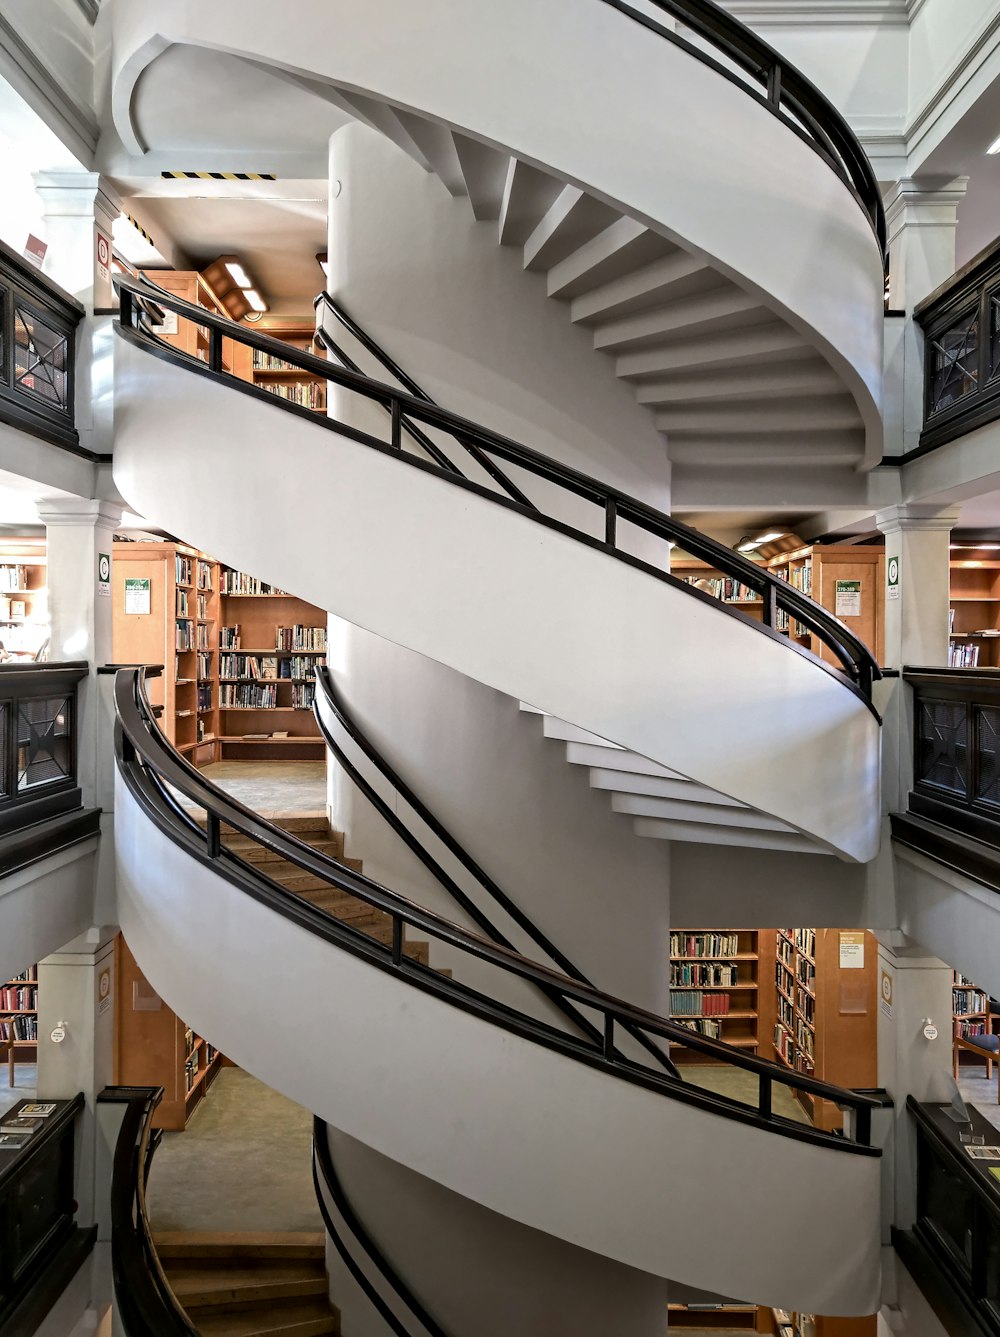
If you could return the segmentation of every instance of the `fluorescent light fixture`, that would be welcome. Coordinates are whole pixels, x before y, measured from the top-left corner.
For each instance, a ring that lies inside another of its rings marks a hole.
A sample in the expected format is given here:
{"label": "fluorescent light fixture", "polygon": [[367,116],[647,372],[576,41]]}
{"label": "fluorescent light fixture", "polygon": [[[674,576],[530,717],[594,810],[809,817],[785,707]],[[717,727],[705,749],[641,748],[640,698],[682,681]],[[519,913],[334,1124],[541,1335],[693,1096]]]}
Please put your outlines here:
{"label": "fluorescent light fixture", "polygon": [[244,297],[249,304],[252,310],[262,313],[268,310],[267,305],[255,288],[250,288],[244,291]]}
{"label": "fluorescent light fixture", "polygon": [[752,540],[740,544],[737,549],[738,552],[745,553],[753,551],[758,545],[758,541]]}
{"label": "fluorescent light fixture", "polygon": [[950,544],[951,551],[964,550],[995,551],[1000,551],[1000,543],[988,542],[981,543],[954,543]]}
{"label": "fluorescent light fixture", "polygon": [[775,541],[785,536],[787,531],[770,531],[752,539],[746,539],[738,545],[737,551],[743,553],[751,552],[764,545]]}
{"label": "fluorescent light fixture", "polygon": [[251,289],[253,285],[252,281],[241,264],[234,261],[228,261],[225,266],[232,278],[240,289],[245,290]]}
{"label": "fluorescent light fixture", "polygon": [[988,147],[987,151],[987,155],[995,155],[1000,154],[1000,136]]}

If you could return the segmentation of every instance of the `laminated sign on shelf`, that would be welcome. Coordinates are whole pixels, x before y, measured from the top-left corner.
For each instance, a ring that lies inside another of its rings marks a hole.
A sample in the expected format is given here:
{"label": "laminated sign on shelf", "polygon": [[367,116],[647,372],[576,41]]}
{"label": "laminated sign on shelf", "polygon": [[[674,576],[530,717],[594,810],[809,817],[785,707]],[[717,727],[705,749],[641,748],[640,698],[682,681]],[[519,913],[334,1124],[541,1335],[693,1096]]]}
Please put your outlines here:
{"label": "laminated sign on shelf", "polygon": [[151,582],[149,578],[125,578],[124,610],[125,614],[150,614],[150,596]]}

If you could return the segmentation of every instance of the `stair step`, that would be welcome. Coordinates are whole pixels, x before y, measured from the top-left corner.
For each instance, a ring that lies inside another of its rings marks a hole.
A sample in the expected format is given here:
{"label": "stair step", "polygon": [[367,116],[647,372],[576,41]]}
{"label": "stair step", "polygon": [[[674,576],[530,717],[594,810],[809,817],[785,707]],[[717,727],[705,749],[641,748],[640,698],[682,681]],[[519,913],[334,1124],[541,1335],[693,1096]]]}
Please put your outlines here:
{"label": "stair step", "polygon": [[161,1259],[279,1259],[283,1260],[304,1259],[325,1259],[326,1238],[323,1232],[211,1232],[182,1231],[178,1232],[159,1232],[153,1235],[156,1250]]}
{"label": "stair step", "polygon": [[221,1306],[234,1307],[280,1300],[327,1296],[329,1283],[321,1265],[311,1265],[307,1259],[297,1265],[281,1264],[273,1268],[251,1267],[225,1268],[218,1262],[211,1272],[201,1268],[168,1269],[168,1275],[172,1290],[184,1308],[190,1312],[201,1309]]}
{"label": "stair step", "polygon": [[250,1309],[210,1309],[198,1311],[196,1326],[202,1337],[323,1337],[341,1332],[339,1320],[325,1297],[316,1297],[283,1303],[279,1302],[269,1303]]}
{"label": "stair step", "polygon": [[304,810],[297,812],[284,812],[280,811],[262,812],[261,815],[284,830],[298,834],[307,833],[318,833],[328,837],[333,834],[327,814],[321,810]]}
{"label": "stair step", "polygon": [[[281,862],[288,862],[283,856],[258,844],[246,837],[224,837],[224,845],[246,862],[255,864]],[[343,847],[342,838],[330,838],[305,841],[311,848],[332,858],[339,858]]]}

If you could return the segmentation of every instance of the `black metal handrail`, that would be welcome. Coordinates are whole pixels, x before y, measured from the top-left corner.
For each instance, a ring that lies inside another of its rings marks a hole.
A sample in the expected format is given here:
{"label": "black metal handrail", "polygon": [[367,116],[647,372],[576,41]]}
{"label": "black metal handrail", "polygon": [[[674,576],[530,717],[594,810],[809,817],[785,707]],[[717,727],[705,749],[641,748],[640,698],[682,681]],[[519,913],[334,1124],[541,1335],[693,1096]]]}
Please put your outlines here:
{"label": "black metal handrail", "polygon": [[[492,942],[515,951],[513,943],[458,885],[394,808],[387,804],[346,754],[329,727],[322,708],[327,708],[372,764],[487,894],[564,974],[584,984],[593,984],[481,867],[413,791],[355,721],[335,685],[328,667],[322,666],[315,670],[316,691],[314,714],[326,742],[347,775],[386,822],[450,896]],[[666,1053],[635,1028],[625,1028],[670,1075],[679,1079],[681,1075]],[[546,988],[545,995],[592,1038],[599,1036],[595,1026],[576,1008],[567,1004],[558,994]]]}
{"label": "black metal handrail", "polygon": [[[627,0],[602,0],[641,25],[676,44],[735,83],[800,136],[832,168],[854,194],[868,218],[877,240],[884,267],[888,264],[885,215],[878,182],[868,156],[844,117],[811,81],[754,32],[713,0],[644,0],[649,5],[676,20],[730,63],[725,65]],[[737,77],[729,65],[735,65],[751,83]]]}
{"label": "black metal handrail", "polygon": [[146,1203],[146,1185],[151,1159],[151,1118],[163,1095],[163,1088],[115,1087],[106,1089],[99,1098],[102,1103],[124,1103],[126,1107],[114,1152],[111,1191],[111,1259],[117,1309],[127,1337],[196,1337],[198,1332],[174,1295],[154,1247]]}
{"label": "black metal handrail", "polygon": [[384,1282],[429,1337],[447,1337],[446,1333],[429,1314],[401,1277],[358,1217],[336,1170],[330,1149],[327,1124],[317,1116],[313,1119],[313,1180],[320,1212],[327,1231],[349,1272],[396,1337],[414,1337],[413,1329],[405,1324],[373,1283],[352,1250],[344,1231],[337,1224],[326,1202],[327,1193],[346,1227],[369,1262],[378,1272]]}
{"label": "black metal handrail", "polygon": [[913,741],[914,775],[907,806],[910,812],[1000,848],[1000,670],[906,667],[902,676],[913,692]]}
{"label": "black metal handrail", "polygon": [[84,307],[22,256],[0,242],[0,420],[92,460],[97,456],[80,445],[75,423],[75,346],[77,329],[85,314]]}
{"label": "black metal handrail", "polygon": [[1000,240],[987,247],[915,308],[914,319],[923,331],[925,346],[924,371],[924,424],[918,446],[904,458],[912,459],[1000,418]]}
{"label": "black metal handrail", "polygon": [[[115,285],[120,297],[119,334],[147,352],[312,421],[348,439],[392,456],[413,468],[428,470],[450,484],[473,492],[641,570],[774,638],[794,653],[802,654],[858,693],[871,709],[872,682],[881,675],[868,647],[828,611],[789,584],[738,553],[635,498],[517,442],[390,386],[333,364],[169,294],[145,280],[116,276]],[[600,508],[604,523],[603,542],[574,527],[402,450],[403,417],[474,443],[484,454],[504,460]],[[366,431],[282,399],[223,370],[222,347],[224,337],[270,355],[356,393],[389,411],[391,436],[386,442]],[[624,522],[698,557],[755,591],[762,599],[762,623],[618,546],[618,530]],[[166,344],[142,324],[135,301],[139,297],[152,298],[159,305],[210,330],[208,363]],[[775,629],[779,609],[808,628],[837,658],[840,668],[828,664]]]}
{"label": "black metal handrail", "polygon": [[[285,919],[417,987],[510,1032],[621,1079],[710,1112],[785,1136],[857,1154],[881,1155],[871,1143],[871,1112],[880,1101],[778,1066],[603,993],[486,940],[425,909],[321,853],[267,821],[211,783],[171,747],[155,722],[145,695],[141,670],[122,670],[115,681],[117,765],[131,793],[150,821],[185,852]],[[601,1042],[570,1034],[409,959],[403,952],[407,928],[536,986],[557,990],[566,1000],[598,1014]],[[620,1055],[616,1047],[616,1029],[628,1025],[754,1075],[758,1080],[758,1103],[754,1106],[681,1082]],[[383,944],[300,897],[266,876],[266,865],[251,864],[222,844],[224,824],[284,860],[389,916],[392,926],[392,945]],[[771,1092],[774,1084],[832,1101],[854,1115],[854,1136],[839,1136],[774,1114]],[[207,813],[203,830],[176,796],[178,792]]]}

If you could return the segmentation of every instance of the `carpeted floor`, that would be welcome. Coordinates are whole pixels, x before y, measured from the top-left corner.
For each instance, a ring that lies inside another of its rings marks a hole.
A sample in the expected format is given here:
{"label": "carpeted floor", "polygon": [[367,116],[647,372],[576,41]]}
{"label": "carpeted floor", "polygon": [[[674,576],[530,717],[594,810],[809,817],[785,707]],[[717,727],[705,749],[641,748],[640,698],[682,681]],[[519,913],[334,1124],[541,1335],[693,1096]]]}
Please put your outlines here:
{"label": "carpeted floor", "polygon": [[321,761],[245,761],[222,761],[200,768],[203,776],[261,814],[307,810],[322,811],[326,806],[326,764]]}
{"label": "carpeted floor", "polygon": [[[703,1088],[756,1107],[758,1098],[758,1079],[755,1074],[738,1069],[711,1065],[677,1064],[684,1079]],[[811,1122],[807,1114],[788,1087],[775,1083],[772,1088],[772,1107],[775,1114],[803,1123]]]}
{"label": "carpeted floor", "polygon": [[8,1070],[6,1060],[0,1063],[0,1116],[5,1113],[21,1100],[35,1100],[37,1093],[37,1065],[30,1063],[15,1063],[15,1087],[8,1088]]}
{"label": "carpeted floor", "polygon": [[311,1180],[311,1147],[312,1117],[310,1113],[238,1068],[224,1068],[184,1132],[166,1132],[154,1159],[149,1184],[150,1213],[154,1231],[317,1231],[323,1228]]}
{"label": "carpeted floor", "polygon": [[987,1080],[985,1064],[975,1064],[970,1062],[962,1064],[958,1086],[963,1098],[968,1104],[972,1105],[988,1120],[1000,1130],[1000,1103],[998,1103],[998,1067],[994,1063],[992,1079]]}

